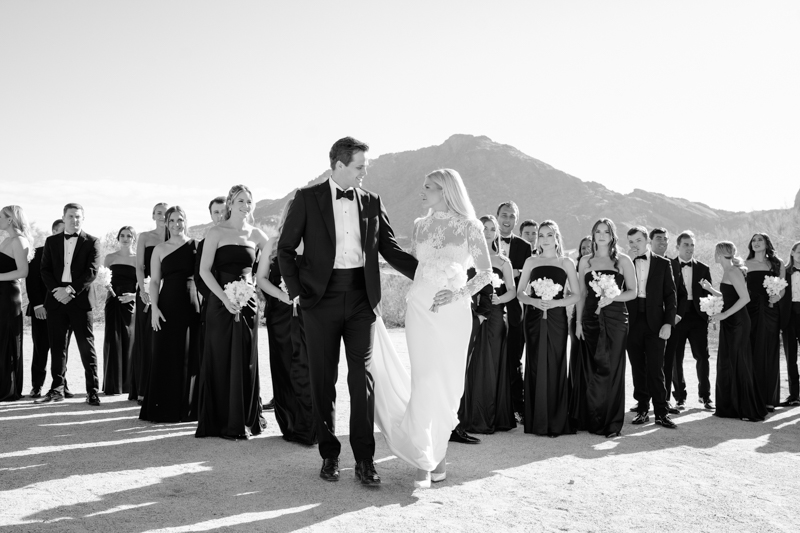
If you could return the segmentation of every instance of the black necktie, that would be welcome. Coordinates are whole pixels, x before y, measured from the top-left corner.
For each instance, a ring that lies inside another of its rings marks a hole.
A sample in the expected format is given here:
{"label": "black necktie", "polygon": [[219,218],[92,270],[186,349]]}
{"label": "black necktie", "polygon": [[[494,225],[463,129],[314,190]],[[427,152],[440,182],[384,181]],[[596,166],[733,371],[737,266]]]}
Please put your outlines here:
{"label": "black necktie", "polygon": [[501,237],[500,239],[506,244],[510,244],[511,240],[511,237]]}
{"label": "black necktie", "polygon": [[353,189],[349,189],[346,191],[341,191],[343,190],[337,188],[336,199],[338,200],[344,198],[351,201],[354,200],[354,193]]}
{"label": "black necktie", "polygon": [[78,234],[76,233],[72,233],[74,234],[64,234],[64,238],[67,240],[71,239],[72,238],[77,237]]}
{"label": "black necktie", "polygon": [[635,258],[634,261],[634,262],[638,260],[645,260],[647,259],[647,255],[645,253],[644,255],[640,255]]}

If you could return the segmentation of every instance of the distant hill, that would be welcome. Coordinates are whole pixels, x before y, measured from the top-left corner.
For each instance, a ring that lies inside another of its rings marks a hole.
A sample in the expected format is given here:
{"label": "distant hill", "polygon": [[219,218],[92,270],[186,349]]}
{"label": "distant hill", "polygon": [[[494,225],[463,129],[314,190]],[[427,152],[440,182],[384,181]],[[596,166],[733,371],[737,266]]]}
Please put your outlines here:
{"label": "distant hill", "polygon": [[[561,171],[510,146],[494,142],[487,137],[455,134],[440,145],[403,152],[383,155],[371,161],[364,187],[381,195],[401,245],[407,246],[415,218],[423,214],[418,195],[425,173],[444,167],[457,169],[464,180],[478,214],[495,213],[498,204],[511,198],[520,206],[520,221],[530,218],[539,221],[551,218],[560,224],[566,248],[574,248],[582,236],[588,234],[594,221],[602,217],[612,218],[622,233],[633,225],[642,224],[649,228],[660,226],[666,227],[674,234],[687,228],[699,233],[716,233],[720,227],[730,230],[746,225],[762,213],[777,213],[785,210],[748,213],[715,209],[701,203],[637,189],[628,194],[617,193],[596,182],[585,181]],[[287,200],[294,195],[293,191],[282,199],[258,201],[254,214],[258,223],[276,225]],[[308,183],[315,184],[327,179],[330,174],[329,169]],[[800,191],[795,201],[795,209],[800,210]]]}

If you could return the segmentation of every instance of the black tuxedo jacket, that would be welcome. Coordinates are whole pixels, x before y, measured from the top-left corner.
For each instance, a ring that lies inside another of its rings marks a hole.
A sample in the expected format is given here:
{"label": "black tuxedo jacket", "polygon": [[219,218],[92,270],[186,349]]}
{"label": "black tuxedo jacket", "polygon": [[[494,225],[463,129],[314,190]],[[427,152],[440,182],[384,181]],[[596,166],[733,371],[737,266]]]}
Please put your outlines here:
{"label": "black tuxedo jacket", "polygon": [[[646,314],[647,322],[652,331],[658,332],[665,323],[674,326],[677,308],[676,303],[676,290],[670,261],[651,252],[650,261],[650,266],[646,288]],[[635,322],[638,314],[638,297],[627,302],[627,306],[631,324]]]}
{"label": "black tuxedo jacket", "polygon": [[[525,261],[533,254],[531,244],[520,237],[512,233],[509,245],[509,258],[513,269],[521,271],[523,269]],[[515,325],[522,321],[523,311],[521,304],[517,299],[512,299],[506,306],[508,319],[509,323]],[[518,286],[519,280],[518,275],[514,281]]]}
{"label": "black tuxedo jacket", "polygon": [[688,293],[684,283],[680,259],[676,257],[670,260],[671,265],[676,288],[677,304],[677,315],[683,318],[687,313],[692,305],[699,316],[707,318],[707,315],[700,310],[700,298],[710,295],[700,284],[701,280],[704,279],[711,283],[710,269],[706,264],[692,259],[692,288],[693,298],[691,302],[688,299]]}
{"label": "black tuxedo jacket", "polygon": [[26,285],[26,290],[29,302],[26,312],[26,316],[33,317],[35,306],[44,305],[47,290],[41,277],[41,264],[44,247],[36,247],[34,257],[29,264],[29,272],[25,281]]}
{"label": "black tuxedo jacket", "polygon": [[[311,308],[321,299],[325,292],[332,273],[335,257],[335,225],[330,186],[327,179],[321,183],[298,190],[288,212],[278,244],[278,259],[281,273],[291,297],[300,296],[301,307]],[[381,290],[378,254],[402,274],[413,279],[418,262],[413,256],[403,250],[397,243],[385,209],[378,194],[355,188],[355,201],[358,205],[366,290],[371,307],[377,310],[381,297]],[[304,246],[303,255],[298,257],[295,251],[302,239]]]}
{"label": "black tuxedo jacket", "polygon": [[784,295],[778,304],[780,315],[780,329],[785,330],[788,328],[790,320],[792,308],[792,277],[793,269],[787,268],[785,278],[788,284],[785,290]]}
{"label": "black tuxedo jacket", "polygon": [[61,305],[52,294],[53,289],[69,285],[75,292],[75,297],[67,306],[87,310],[92,310],[91,286],[97,274],[100,264],[100,245],[98,239],[82,231],[78,235],[71,266],[71,276],[72,282],[68,284],[61,281],[64,268],[64,247],[65,239],[63,234],[58,234],[48,237],[45,243],[41,261],[41,277],[47,290],[44,302],[45,308],[49,311]]}

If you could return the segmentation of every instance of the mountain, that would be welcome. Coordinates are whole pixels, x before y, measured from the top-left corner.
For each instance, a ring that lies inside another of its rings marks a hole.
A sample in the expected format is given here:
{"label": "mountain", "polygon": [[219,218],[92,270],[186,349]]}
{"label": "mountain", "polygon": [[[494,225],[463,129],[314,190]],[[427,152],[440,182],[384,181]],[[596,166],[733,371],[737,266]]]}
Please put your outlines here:
{"label": "mountain", "polygon": [[[754,214],[715,209],[701,203],[637,189],[627,195],[615,192],[596,182],[585,181],[561,171],[510,146],[494,142],[489,137],[455,134],[440,145],[403,152],[383,155],[370,161],[364,188],[380,194],[401,245],[406,246],[416,218],[423,214],[417,194],[427,173],[438,168],[454,168],[461,174],[478,214],[496,213],[497,205],[506,200],[514,200],[520,208],[520,220],[555,220],[560,226],[567,249],[576,247],[581,237],[589,233],[593,224],[598,218],[607,217],[615,221],[622,236],[630,226],[642,224],[649,228],[664,226],[673,234],[687,228],[699,233],[715,233],[719,227],[731,228],[741,226],[752,220]],[[288,199],[294,195],[293,191],[284,198],[258,201],[254,214],[257,222],[276,226],[282,210]],[[331,173],[330,169],[308,183],[315,184],[327,179]],[[800,192],[794,204],[800,210]]]}

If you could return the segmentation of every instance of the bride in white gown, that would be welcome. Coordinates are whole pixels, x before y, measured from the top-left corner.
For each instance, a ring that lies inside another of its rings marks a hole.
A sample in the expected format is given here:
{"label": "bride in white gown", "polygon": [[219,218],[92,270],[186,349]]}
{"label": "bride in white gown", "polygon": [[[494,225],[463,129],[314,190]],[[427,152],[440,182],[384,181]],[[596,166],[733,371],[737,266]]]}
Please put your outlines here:
{"label": "bride in white gown", "polygon": [[[418,468],[415,487],[428,488],[431,482],[445,480],[445,457],[451,431],[458,424],[457,411],[464,387],[467,352],[472,322],[470,297],[491,281],[491,262],[483,231],[459,174],[452,169],[441,169],[426,175],[421,195],[423,206],[430,209],[427,215],[415,221],[412,252],[419,261],[412,286],[407,296],[406,335],[411,372],[409,376],[396,353],[382,321],[378,318],[370,370],[374,380],[375,420],[392,452]],[[467,282],[466,269],[474,266],[478,274]]]}

